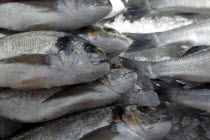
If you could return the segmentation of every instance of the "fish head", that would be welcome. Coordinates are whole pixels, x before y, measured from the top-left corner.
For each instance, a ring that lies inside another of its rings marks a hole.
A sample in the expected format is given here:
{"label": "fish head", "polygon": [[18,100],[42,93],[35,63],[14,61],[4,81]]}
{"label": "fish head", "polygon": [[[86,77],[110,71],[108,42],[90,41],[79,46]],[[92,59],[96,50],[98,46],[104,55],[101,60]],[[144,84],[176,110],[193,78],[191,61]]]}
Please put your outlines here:
{"label": "fish head", "polygon": [[106,74],[105,78],[101,78],[105,85],[106,86],[111,90],[119,94],[122,94],[126,92],[132,88],[133,88],[137,81],[137,74],[131,70],[127,69],[122,67],[123,68],[118,68],[112,69]]}
{"label": "fish head", "polygon": [[109,58],[113,58],[117,56],[128,49],[128,47],[134,42],[119,32],[112,28],[106,27],[92,26],[90,27],[86,27],[79,30],[75,31],[75,33],[91,42],[95,45],[101,48],[106,54]]}
{"label": "fish head", "polygon": [[61,50],[59,54],[66,69],[68,71],[75,73],[75,75],[73,75],[79,79],[77,80],[88,81],[93,81],[97,79],[105,74],[110,70],[110,66],[108,62],[109,61],[107,57],[104,53],[104,52],[84,39],[74,35],[70,35],[60,39],[60,43]]}
{"label": "fish head", "polygon": [[77,18],[78,20],[71,22],[79,22],[74,24],[78,24],[78,26],[74,28],[77,29],[78,29],[82,27],[89,26],[90,26],[101,20],[109,14],[112,10],[112,5],[110,1],[111,0],[65,0],[65,4],[66,6],[69,10],[71,14],[71,16],[74,16],[76,20]]}
{"label": "fish head", "polygon": [[125,108],[123,113],[122,114],[122,118],[123,122],[125,122],[130,129],[140,137],[141,137],[144,139],[150,140],[157,139],[163,139],[170,131],[172,127],[172,124],[168,116],[164,115],[162,111],[157,109],[153,107],[141,107],[139,108],[135,106],[129,106]]}

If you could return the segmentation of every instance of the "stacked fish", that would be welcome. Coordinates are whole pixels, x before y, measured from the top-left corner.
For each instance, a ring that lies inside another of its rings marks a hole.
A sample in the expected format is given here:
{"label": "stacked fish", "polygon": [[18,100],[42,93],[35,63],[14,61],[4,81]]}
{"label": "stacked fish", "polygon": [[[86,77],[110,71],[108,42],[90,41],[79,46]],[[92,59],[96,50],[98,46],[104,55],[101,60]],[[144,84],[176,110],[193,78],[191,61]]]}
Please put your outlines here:
{"label": "stacked fish", "polygon": [[[108,139],[161,139],[171,130],[171,124],[159,109],[149,107],[125,106],[112,104],[122,96],[134,87],[137,81],[137,74],[131,70],[125,68],[116,62],[120,54],[128,49],[132,41],[120,33],[113,29],[105,27],[93,26],[92,25],[104,19],[111,18],[126,10],[122,0],[13,0],[0,0],[0,27],[2,30],[0,41],[1,52],[0,55],[0,115],[2,118],[0,124],[1,138],[11,136],[10,139],[17,140],[56,140],[99,139],[103,138]],[[32,130],[24,130],[16,135],[10,136],[18,130],[22,126],[16,122],[25,123],[34,123],[37,126],[29,128]],[[50,121],[46,123],[36,124],[35,123]]]}

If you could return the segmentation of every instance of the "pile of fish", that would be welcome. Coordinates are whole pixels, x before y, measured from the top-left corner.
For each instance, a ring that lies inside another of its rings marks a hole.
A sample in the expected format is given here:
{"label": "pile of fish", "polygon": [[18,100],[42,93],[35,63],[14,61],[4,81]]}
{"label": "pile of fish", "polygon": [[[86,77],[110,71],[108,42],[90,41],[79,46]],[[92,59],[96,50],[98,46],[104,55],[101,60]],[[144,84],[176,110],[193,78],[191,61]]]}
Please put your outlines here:
{"label": "pile of fish", "polygon": [[[0,0],[0,7],[0,88],[0,139],[17,140],[160,140],[195,139],[201,140],[210,139],[210,114],[210,90],[209,86],[210,80],[210,51],[209,47],[210,23],[210,1],[204,0],[85,0]],[[144,18],[156,19],[163,16],[175,17],[181,16],[192,21],[191,23],[167,28],[163,32],[158,31],[149,33],[137,33],[129,32],[121,33],[115,29],[105,26],[114,22],[117,18],[122,17],[130,23],[140,23]]]}

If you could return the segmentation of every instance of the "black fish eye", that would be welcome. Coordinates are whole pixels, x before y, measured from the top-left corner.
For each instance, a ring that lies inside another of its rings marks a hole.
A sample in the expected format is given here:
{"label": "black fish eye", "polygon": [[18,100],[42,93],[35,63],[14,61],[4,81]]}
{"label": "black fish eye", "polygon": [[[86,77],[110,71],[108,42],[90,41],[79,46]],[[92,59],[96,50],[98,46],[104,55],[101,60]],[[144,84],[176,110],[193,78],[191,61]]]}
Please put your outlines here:
{"label": "black fish eye", "polygon": [[86,52],[91,53],[98,53],[99,51],[97,47],[90,44],[85,44],[84,49]]}

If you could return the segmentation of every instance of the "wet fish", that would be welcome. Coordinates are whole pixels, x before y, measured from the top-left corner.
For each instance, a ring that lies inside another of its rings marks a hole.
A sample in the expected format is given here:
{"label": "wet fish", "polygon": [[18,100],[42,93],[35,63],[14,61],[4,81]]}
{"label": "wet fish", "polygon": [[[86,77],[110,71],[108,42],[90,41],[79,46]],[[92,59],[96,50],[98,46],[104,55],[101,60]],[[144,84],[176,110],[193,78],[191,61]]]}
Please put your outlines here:
{"label": "wet fish", "polygon": [[180,87],[177,86],[177,87],[161,81],[154,81],[155,85],[156,85],[156,89],[162,98],[166,100],[171,101],[175,103],[183,105],[194,108],[205,111],[209,113],[210,111],[210,106],[209,102],[210,98],[210,89],[206,88],[190,89],[184,89]]}
{"label": "wet fish", "polygon": [[17,121],[27,123],[33,123],[47,121],[60,117],[66,114],[90,109],[107,105],[112,103],[121,97],[121,95],[125,93],[132,88],[135,84],[137,80],[137,74],[130,70],[123,68],[118,69],[113,69],[104,77],[97,81],[90,83],[72,86],[64,88],[59,87],[48,90],[49,89],[29,90],[28,91],[11,89],[0,91],[0,116],[11,119]]}
{"label": "wet fish", "polygon": [[210,20],[204,20],[206,21],[197,22],[193,24],[172,30],[164,32],[159,33],[143,34],[138,34],[138,43],[136,46],[135,44],[131,46],[131,49],[138,51],[139,51],[152,48],[168,46],[184,46],[190,48],[194,46],[209,46],[210,44],[210,40],[209,42],[208,37],[210,30],[209,25],[210,27]]}
{"label": "wet fish", "polygon": [[6,35],[11,35],[17,33],[19,32],[17,32],[4,29],[1,29],[0,27],[0,38],[3,37],[8,36]]}
{"label": "wet fish", "polygon": [[[47,139],[45,140],[51,139],[58,140],[62,139],[77,140],[82,138],[86,140],[86,134],[90,134],[96,130],[108,126],[114,124],[116,121],[125,125],[119,127],[128,132],[128,135],[145,138],[157,138],[161,138],[165,136],[170,130],[172,126],[170,121],[166,120],[167,116],[159,115],[153,115],[152,117],[148,117],[149,114],[154,111],[150,111],[143,109],[138,109],[134,107],[128,107],[124,109],[112,109],[109,107],[105,108],[102,108],[70,116],[51,122],[27,132],[12,138],[12,140],[38,140]],[[113,133],[109,128],[107,133]],[[94,135],[93,133],[93,137],[95,137]],[[109,134],[107,137],[108,138]]]}
{"label": "wet fish", "polygon": [[125,113],[123,115],[122,113],[122,118],[123,122],[121,122],[101,128],[90,133],[83,137],[81,140],[129,140],[155,140],[153,139],[159,140],[164,138],[166,134],[168,134],[172,126],[171,122],[166,120],[165,121],[163,117],[162,119],[160,114],[156,115],[158,116],[151,115],[153,111],[150,110],[151,108],[144,107],[140,108],[140,112],[135,106],[130,106],[125,109]]}
{"label": "wet fish", "polygon": [[210,9],[210,2],[207,0],[124,0],[125,6],[135,8],[141,10],[144,14],[159,13],[167,13],[183,15],[198,15],[196,14],[205,15],[209,15]]}
{"label": "wet fish", "polygon": [[79,36],[86,39],[96,46],[100,46],[100,47],[106,54],[109,58],[112,58],[117,56],[128,49],[128,48],[133,42],[132,40],[126,37],[114,29],[106,27],[93,26],[91,27],[84,28],[74,32],[72,33],[76,33]]}
{"label": "wet fish", "polygon": [[12,135],[20,130],[22,126],[21,124],[7,119],[1,118],[0,119],[0,139],[2,139],[2,140],[6,138],[7,137],[8,137]]}
{"label": "wet fish", "polygon": [[0,46],[2,50],[0,54],[0,69],[1,67],[0,76],[0,87],[25,88],[49,88],[59,86],[90,82],[95,80],[102,76],[108,72],[110,68],[107,62],[107,58],[104,53],[95,46],[91,44],[87,41],[79,37],[65,33],[59,32],[38,31],[36,32],[29,32],[17,34],[0,38]]}
{"label": "wet fish", "polygon": [[206,83],[210,82],[210,77],[209,72],[210,64],[209,59],[210,61],[210,50],[206,49],[190,55],[184,56],[180,58],[177,58],[166,61],[156,62],[145,62],[132,60],[124,58],[123,59],[122,63],[127,67],[132,69],[140,75],[145,76],[152,79],[169,78],[171,78],[177,80],[182,80],[192,82],[201,82]]}
{"label": "wet fish", "polygon": [[4,28],[6,29],[18,31],[39,30],[53,30],[66,31],[78,29],[85,26],[89,26],[94,24],[109,15],[112,11],[112,3],[108,0],[88,0],[90,1],[82,0],[76,0],[78,1],[70,0],[44,0],[46,1],[34,0],[30,1],[24,0],[4,0],[0,2],[0,20],[1,18],[0,28]]}

